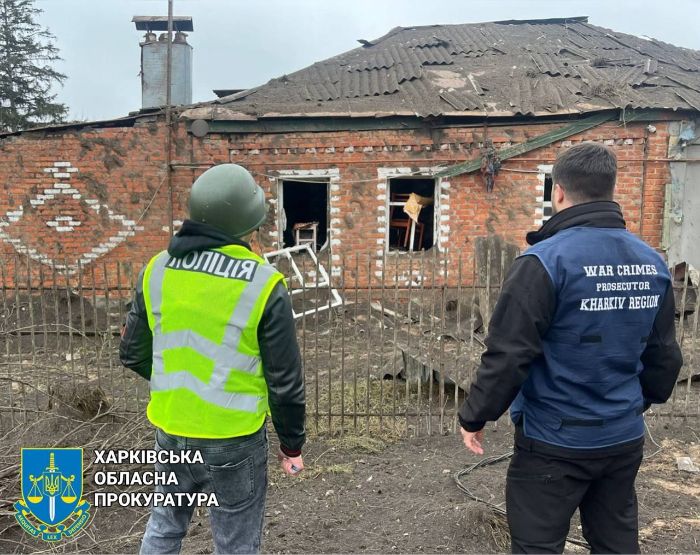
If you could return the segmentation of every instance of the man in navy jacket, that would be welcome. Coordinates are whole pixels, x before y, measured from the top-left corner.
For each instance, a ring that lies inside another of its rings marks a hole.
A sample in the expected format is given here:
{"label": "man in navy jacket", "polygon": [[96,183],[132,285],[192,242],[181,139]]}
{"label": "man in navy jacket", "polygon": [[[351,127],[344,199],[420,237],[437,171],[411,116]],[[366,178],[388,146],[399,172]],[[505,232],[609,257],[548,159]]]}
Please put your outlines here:
{"label": "man in navy jacket", "polygon": [[613,201],[617,164],[613,151],[599,144],[586,142],[570,148],[554,163],[552,199],[554,216],[526,239],[531,247],[514,262],[494,311],[480,368],[459,414],[465,447],[478,454],[483,454],[482,443],[484,422],[498,419],[509,407],[515,427],[515,451],[507,474],[506,499],[513,552],[561,553],[575,508],[580,509],[583,534],[595,552],[639,553],[637,505],[634,483],[641,461],[644,439],[643,412],[653,403],[664,403],[670,396],[683,362],[675,337],[674,306],[671,278],[663,259],[650,247],[627,230],[619,205]]}

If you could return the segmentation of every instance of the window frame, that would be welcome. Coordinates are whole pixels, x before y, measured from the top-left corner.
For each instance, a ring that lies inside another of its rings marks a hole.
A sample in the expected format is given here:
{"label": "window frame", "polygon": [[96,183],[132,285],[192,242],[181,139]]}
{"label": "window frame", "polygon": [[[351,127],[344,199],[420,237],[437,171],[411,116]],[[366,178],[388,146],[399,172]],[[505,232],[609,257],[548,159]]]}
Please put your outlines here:
{"label": "window frame", "polygon": [[[537,187],[536,205],[535,212],[535,225],[542,225],[553,216],[553,213],[548,216],[545,216],[545,210],[548,206],[553,209],[550,192],[550,201],[545,200],[545,184],[547,176],[552,177],[553,164],[543,164],[538,166],[538,177],[539,183]],[[553,193],[554,184],[552,180],[552,191]]]}
{"label": "window frame", "polygon": [[334,213],[333,206],[335,188],[340,180],[339,171],[336,167],[318,170],[278,170],[274,178],[276,185],[275,222],[277,227],[275,234],[279,249],[284,249],[284,229],[282,225],[282,212],[284,208],[284,181],[298,181],[310,183],[326,184],[327,205],[326,207],[327,215],[326,241],[318,248],[317,253],[332,247],[335,233],[332,218]]}
{"label": "window frame", "polygon": [[390,248],[390,228],[389,224],[391,209],[391,181],[395,179],[418,180],[432,180],[434,189],[433,240],[431,246],[423,251],[424,252],[437,248],[438,252],[442,252],[441,239],[442,235],[441,222],[441,216],[442,208],[441,204],[442,190],[442,179],[434,174],[441,168],[432,168],[418,168],[418,174],[408,168],[382,169],[385,171],[381,175],[383,178],[385,186],[385,196],[383,209],[385,217],[384,241],[383,252],[387,254],[408,252],[413,254],[422,252],[419,250],[412,250],[404,251]]}

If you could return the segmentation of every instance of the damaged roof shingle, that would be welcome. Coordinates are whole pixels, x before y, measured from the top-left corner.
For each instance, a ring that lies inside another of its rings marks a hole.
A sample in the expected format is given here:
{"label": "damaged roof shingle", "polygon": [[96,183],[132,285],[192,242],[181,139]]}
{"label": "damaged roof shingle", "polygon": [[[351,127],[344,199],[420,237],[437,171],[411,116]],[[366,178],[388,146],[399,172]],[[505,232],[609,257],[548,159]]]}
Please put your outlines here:
{"label": "damaged roof shingle", "polygon": [[539,115],[583,112],[615,108],[645,108],[697,110],[700,103],[700,52],[616,32],[588,24],[587,18],[580,18],[398,28],[373,41],[363,41],[363,46],[308,67],[241,94],[223,98],[183,113],[183,117],[216,119],[217,114],[233,120],[232,113],[256,117],[303,117],[368,114],[382,116],[411,114],[423,117],[443,115]]}

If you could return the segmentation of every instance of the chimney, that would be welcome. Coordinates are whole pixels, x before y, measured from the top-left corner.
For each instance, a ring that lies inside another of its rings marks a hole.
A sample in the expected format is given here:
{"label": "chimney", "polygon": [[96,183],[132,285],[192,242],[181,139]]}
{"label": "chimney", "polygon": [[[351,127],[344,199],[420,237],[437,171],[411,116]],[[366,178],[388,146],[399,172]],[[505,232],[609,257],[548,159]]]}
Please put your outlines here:
{"label": "chimney", "polygon": [[[165,106],[167,95],[167,80],[168,18],[157,16],[135,16],[132,20],[135,24],[137,30],[146,31],[140,44],[141,54],[142,109]],[[186,32],[193,32],[192,17],[178,16],[173,18],[174,37],[172,43],[171,88],[171,105],[186,105],[192,103],[192,47],[188,44]],[[159,37],[156,32],[161,32]]]}

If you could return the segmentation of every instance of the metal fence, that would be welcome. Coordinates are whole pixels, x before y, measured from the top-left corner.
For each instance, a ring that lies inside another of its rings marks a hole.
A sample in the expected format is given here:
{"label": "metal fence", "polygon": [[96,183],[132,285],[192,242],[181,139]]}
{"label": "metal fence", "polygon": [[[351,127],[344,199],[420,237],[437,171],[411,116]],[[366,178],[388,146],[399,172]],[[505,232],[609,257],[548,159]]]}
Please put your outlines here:
{"label": "metal fence", "polygon": [[[285,259],[278,260],[280,270],[287,275],[296,313],[307,313],[297,320],[298,337],[305,367],[308,427],[312,433],[333,434],[413,436],[448,432],[457,430],[457,411],[479,363],[491,311],[514,252],[486,240],[476,246],[474,256],[439,252],[335,255],[323,251],[316,260],[299,253],[295,259],[296,273]],[[74,419],[93,419],[101,415],[129,416],[143,412],[148,399],[148,384],[118,362],[118,348],[120,329],[141,264],[122,263],[56,268],[19,256],[0,259],[0,311],[0,433],[51,414]],[[662,418],[697,418],[700,414],[700,379],[697,286],[684,279],[677,289],[678,335],[686,362],[670,402],[653,410]],[[334,297],[327,287],[314,286],[326,269],[341,300],[338,306],[326,308]]]}

